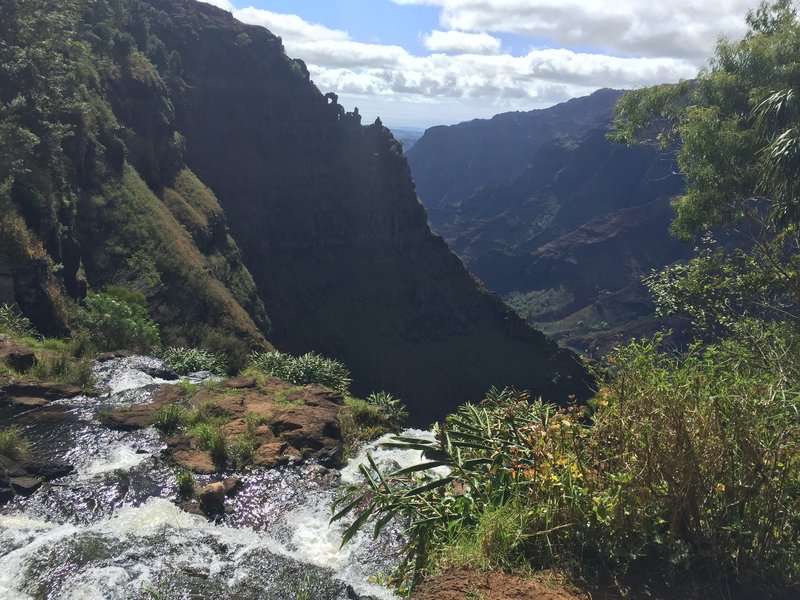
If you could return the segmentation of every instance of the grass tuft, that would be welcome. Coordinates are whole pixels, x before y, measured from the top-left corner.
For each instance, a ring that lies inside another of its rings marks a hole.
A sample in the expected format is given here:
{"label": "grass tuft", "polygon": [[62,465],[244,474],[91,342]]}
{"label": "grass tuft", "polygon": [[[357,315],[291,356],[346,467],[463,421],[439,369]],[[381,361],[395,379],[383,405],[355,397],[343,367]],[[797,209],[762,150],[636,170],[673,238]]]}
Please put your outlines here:
{"label": "grass tuft", "polygon": [[15,461],[26,458],[29,454],[29,442],[23,433],[21,428],[17,426],[7,426],[0,429],[0,455]]}

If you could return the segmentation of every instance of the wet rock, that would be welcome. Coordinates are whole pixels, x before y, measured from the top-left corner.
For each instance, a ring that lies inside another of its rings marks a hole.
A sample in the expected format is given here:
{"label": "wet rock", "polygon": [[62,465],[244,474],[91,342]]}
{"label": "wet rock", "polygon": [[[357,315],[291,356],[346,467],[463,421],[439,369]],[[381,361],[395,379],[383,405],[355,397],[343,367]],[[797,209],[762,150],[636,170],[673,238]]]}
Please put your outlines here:
{"label": "wet rock", "polygon": [[0,472],[4,477],[6,481],[10,477],[24,477],[31,474],[23,468],[16,462],[5,456],[0,455]]}
{"label": "wet rock", "polygon": [[29,407],[44,406],[55,400],[62,399],[71,399],[84,393],[80,387],[68,384],[26,381],[19,381],[6,378],[0,382],[0,406],[14,406]]}
{"label": "wet rock", "polygon": [[116,350],[118,351],[105,352],[98,355],[95,359],[95,361],[101,363],[110,361],[116,359],[123,358],[127,358],[135,355],[135,353],[131,351],[125,350]]}
{"label": "wet rock", "polygon": [[206,516],[201,509],[200,505],[195,501],[189,500],[181,502],[177,505],[184,511],[190,514],[201,516]]}
{"label": "wet rock", "polygon": [[27,346],[18,343],[6,336],[0,336],[0,361],[4,361],[13,369],[19,372],[26,372],[34,366],[36,359],[34,352]]}
{"label": "wet rock", "polygon": [[63,462],[49,462],[29,460],[18,463],[18,467],[26,472],[28,475],[38,477],[46,481],[51,481],[68,475],[74,471],[74,466]]}
{"label": "wet rock", "polygon": [[11,486],[16,493],[25,496],[30,495],[40,488],[42,484],[42,480],[36,477],[11,477],[9,480]]}
{"label": "wet rock", "polygon": [[180,386],[172,385],[161,385],[153,396],[153,402],[146,404],[128,407],[101,414],[99,418],[102,424],[111,429],[122,431],[129,431],[141,429],[149,426],[153,423],[156,412],[162,407],[177,401],[185,395],[185,391]]}
{"label": "wet rock", "polygon": [[287,442],[268,442],[263,444],[256,450],[253,461],[254,465],[272,468],[286,463],[290,458],[285,454],[289,446]]}
{"label": "wet rock", "polygon": [[240,479],[236,477],[228,477],[222,481],[224,488],[226,496],[232,496],[241,489],[243,485]]}
{"label": "wet rock", "polygon": [[16,494],[12,488],[9,481],[6,478],[4,481],[0,479],[0,505],[4,504],[8,502],[13,499]]}
{"label": "wet rock", "polygon": [[180,377],[175,371],[164,365],[164,366],[147,365],[141,367],[140,370],[149,376],[157,379],[161,379],[169,381],[176,380]]}
{"label": "wet rock", "polygon": [[225,513],[225,498],[226,494],[223,482],[216,482],[200,488],[196,493],[197,499],[199,500],[201,509],[206,515],[213,516]]}

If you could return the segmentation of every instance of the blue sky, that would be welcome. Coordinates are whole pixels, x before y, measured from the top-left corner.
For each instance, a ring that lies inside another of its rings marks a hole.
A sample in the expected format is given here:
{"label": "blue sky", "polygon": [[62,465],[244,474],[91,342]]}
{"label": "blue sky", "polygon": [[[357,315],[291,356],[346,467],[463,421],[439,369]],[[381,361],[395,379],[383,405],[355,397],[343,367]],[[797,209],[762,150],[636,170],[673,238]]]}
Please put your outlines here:
{"label": "blue sky", "polygon": [[367,121],[379,116],[389,125],[423,127],[489,117],[500,112],[541,108],[606,87],[627,89],[693,77],[706,62],[720,33],[736,38],[744,33],[744,15],[754,0],[518,0],[202,0],[229,11],[242,22],[264,26],[282,37],[288,55],[305,60],[315,83],[323,92],[334,91],[348,110],[356,106]]}

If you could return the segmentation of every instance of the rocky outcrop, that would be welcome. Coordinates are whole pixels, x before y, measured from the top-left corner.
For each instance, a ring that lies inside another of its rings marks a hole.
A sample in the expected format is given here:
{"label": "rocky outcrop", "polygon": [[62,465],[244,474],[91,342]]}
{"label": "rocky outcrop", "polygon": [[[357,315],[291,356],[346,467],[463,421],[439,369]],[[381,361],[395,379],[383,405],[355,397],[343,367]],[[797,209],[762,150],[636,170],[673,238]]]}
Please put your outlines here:
{"label": "rocky outcrop", "polygon": [[0,406],[28,407],[39,407],[49,405],[53,400],[74,398],[84,393],[83,389],[75,385],[59,383],[16,380],[8,377],[2,377],[0,381]]}
{"label": "rocky outcrop", "polygon": [[[102,414],[101,421],[108,427],[121,430],[139,429],[151,425],[159,409],[169,404],[180,403],[188,409],[201,409],[226,424],[220,426],[226,440],[234,445],[237,439],[245,435],[252,448],[252,465],[264,467],[272,467],[303,459],[315,460],[326,466],[337,467],[341,465],[343,443],[338,415],[343,406],[343,399],[340,393],[331,391],[316,385],[294,386],[276,378],[239,377],[219,382],[187,399],[185,389],[172,385],[162,386],[156,393],[152,402]],[[185,431],[168,438],[165,458],[176,465],[199,474],[211,474],[225,469],[226,464],[203,448],[203,442]]]}
{"label": "rocky outcrop", "polygon": [[49,462],[25,460],[15,461],[5,456],[0,455],[0,505],[12,500],[16,495],[28,496],[34,493],[45,483],[72,473],[74,466],[60,462]]}

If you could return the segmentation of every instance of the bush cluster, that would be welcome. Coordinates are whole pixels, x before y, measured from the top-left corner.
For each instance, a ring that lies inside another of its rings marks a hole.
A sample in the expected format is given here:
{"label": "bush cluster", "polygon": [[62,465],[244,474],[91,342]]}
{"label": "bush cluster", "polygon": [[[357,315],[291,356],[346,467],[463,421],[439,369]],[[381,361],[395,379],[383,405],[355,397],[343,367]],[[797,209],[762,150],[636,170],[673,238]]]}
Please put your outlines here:
{"label": "bush cluster", "polygon": [[391,393],[384,391],[371,393],[366,399],[366,402],[378,408],[394,426],[400,426],[408,418],[408,412],[404,403],[399,399],[394,397]]}
{"label": "bush cluster", "polygon": [[321,356],[313,352],[297,357],[284,353],[274,351],[263,353],[256,352],[251,355],[248,369],[268,375],[280,378],[296,385],[319,384],[343,393],[347,393],[351,382],[350,372],[341,362]]}
{"label": "bush cluster", "polygon": [[[610,356],[611,371],[590,406],[558,408],[512,390],[494,391],[482,405],[466,405],[447,419],[435,442],[399,437],[392,445],[423,450],[428,461],[412,468],[381,474],[374,463],[361,467],[366,484],[347,488],[338,502],[337,520],[354,511],[360,515],[346,533],[346,540],[374,516],[377,530],[398,514],[410,519],[405,557],[397,582],[414,583],[433,565],[453,561],[481,567],[515,569],[571,566],[585,574],[602,565],[619,573],[637,565],[665,577],[681,572],[710,574],[722,581],[794,586],[800,584],[800,408],[797,384],[791,369],[779,369],[750,343],[732,340],[677,356],[659,349],[659,339],[632,343]],[[763,333],[779,360],[787,363],[787,340],[775,329]],[[446,467],[448,475],[431,469]]]}
{"label": "bush cluster", "polygon": [[161,357],[166,366],[170,368],[180,375],[187,375],[194,372],[203,371],[208,371],[218,375],[225,375],[227,369],[227,365],[224,357],[220,355],[203,348],[194,348],[170,347],[165,350]]}
{"label": "bush cluster", "polygon": [[120,288],[110,288],[104,293],[90,293],[79,311],[79,322],[82,328],[86,330],[96,348],[101,351],[128,349],[141,352],[150,352],[160,345],[159,329],[148,313],[144,296],[140,293]]}

